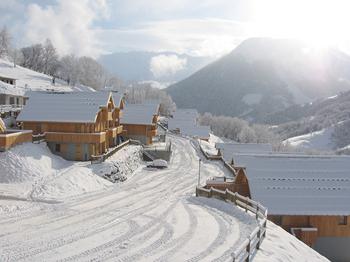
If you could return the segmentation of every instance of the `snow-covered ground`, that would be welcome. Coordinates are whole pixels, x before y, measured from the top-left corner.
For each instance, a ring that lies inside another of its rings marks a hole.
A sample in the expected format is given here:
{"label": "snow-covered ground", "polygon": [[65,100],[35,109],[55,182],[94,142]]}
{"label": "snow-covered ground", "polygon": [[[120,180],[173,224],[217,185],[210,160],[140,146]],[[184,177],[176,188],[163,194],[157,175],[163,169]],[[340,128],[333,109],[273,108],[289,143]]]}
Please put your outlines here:
{"label": "snow-covered ground", "polygon": [[256,254],[253,261],[262,262],[275,261],[279,261],[283,262],[288,261],[308,262],[321,261],[329,261],[327,259],[287,232],[280,227],[271,222],[268,221],[267,226],[267,232],[266,237],[263,242],[259,250]]}
{"label": "snow-covered ground", "polygon": [[284,141],[284,143],[288,143],[291,146],[299,150],[313,150],[326,151],[330,151],[334,150],[334,144],[332,141],[332,134],[334,130],[334,128],[333,127],[329,127],[318,131],[303,135],[290,138]]}
{"label": "snow-covered ground", "polygon": [[[51,153],[45,143],[38,144],[26,143],[17,146],[8,151],[0,153],[0,197],[33,201],[59,200],[88,192],[106,189],[114,184],[101,177],[112,174],[114,178],[121,177],[126,178],[141,166],[140,150],[140,146],[128,146],[123,148],[102,164],[92,165],[88,162],[77,162],[67,161]],[[1,206],[4,211],[13,208]]]}
{"label": "snow-covered ground", "polygon": [[[200,153],[194,142],[184,138],[172,137],[173,156],[167,169],[159,170],[151,170],[142,167],[137,169],[126,182],[114,184],[104,180],[98,191],[54,200],[47,195],[38,201],[0,196],[0,206],[9,207],[0,213],[0,261],[141,261],[231,261],[231,252],[249,235],[256,225],[255,218],[229,203],[214,199],[198,198],[193,196],[198,177],[198,161]],[[302,243],[277,227],[269,225],[267,236],[262,245],[262,253],[256,256],[256,261],[298,261],[302,260],[315,261],[321,257]],[[18,148],[17,155],[23,152],[23,157],[11,160],[12,156],[0,154],[3,166],[19,167],[27,181],[36,181],[41,171],[49,171],[54,165],[56,170],[64,170],[66,161],[51,158],[51,160],[34,152],[34,156]],[[203,159],[201,170],[201,184],[210,176],[225,176],[225,170],[221,167]],[[76,177],[76,170],[89,169],[84,163],[72,163],[69,176]],[[6,183],[15,189],[24,180],[14,181],[12,176],[6,175]],[[60,177],[72,184],[86,183],[82,180],[69,179],[68,175]],[[58,175],[52,169],[42,180],[50,179]],[[30,168],[34,174],[25,173],[24,167]],[[97,188],[101,178],[95,176]],[[56,196],[55,190],[49,190],[54,196]],[[41,148],[43,154],[47,148]],[[86,180],[93,181],[87,175]],[[44,167],[39,168],[40,162]],[[19,160],[26,163],[19,164]]]}
{"label": "snow-covered ground", "polygon": [[13,67],[13,63],[10,62],[4,59],[0,59],[0,76],[4,76],[11,77],[17,79],[16,86],[10,85],[0,81],[0,93],[14,94],[21,95],[28,91],[44,91],[48,89],[53,89],[59,91],[94,91],[90,88],[82,85],[80,85],[73,87],[69,86],[66,82],[59,79],[55,79],[55,85],[52,84],[52,77],[20,66]]}

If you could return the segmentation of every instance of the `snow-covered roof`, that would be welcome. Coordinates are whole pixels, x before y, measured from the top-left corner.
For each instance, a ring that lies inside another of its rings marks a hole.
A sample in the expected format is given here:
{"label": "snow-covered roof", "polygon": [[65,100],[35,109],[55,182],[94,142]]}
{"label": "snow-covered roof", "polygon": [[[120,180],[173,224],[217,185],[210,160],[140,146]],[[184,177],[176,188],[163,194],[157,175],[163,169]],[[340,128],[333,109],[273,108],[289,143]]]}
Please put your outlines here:
{"label": "snow-covered roof", "polygon": [[112,96],[115,106],[115,107],[119,108],[120,105],[123,98],[123,94],[116,92],[111,92]]}
{"label": "snow-covered roof", "polygon": [[159,114],[159,104],[127,104],[123,111],[123,114],[120,120],[121,124],[130,124],[147,125],[151,125],[153,122],[153,118],[154,116]]}
{"label": "snow-covered roof", "polygon": [[252,199],[258,201],[268,208],[271,215],[350,215],[349,205],[350,201],[350,157],[334,156],[283,155],[267,154],[262,155],[236,154],[234,157],[235,166],[242,166],[247,167],[245,171],[249,184],[250,191]]}
{"label": "snow-covered roof", "polygon": [[191,121],[194,120],[195,122],[198,117],[198,111],[195,109],[178,109],[174,112],[173,117],[173,119],[180,120],[186,120]]}
{"label": "snow-covered roof", "polygon": [[184,135],[196,137],[196,136],[202,138],[209,138],[210,134],[211,131],[210,126],[185,126],[181,129],[180,129],[182,134]]}
{"label": "snow-covered roof", "polygon": [[80,92],[58,93],[30,92],[28,101],[19,115],[17,121],[58,122],[94,123],[97,115],[101,107],[107,106],[111,94],[107,92]]}
{"label": "snow-covered roof", "polygon": [[220,149],[221,153],[226,161],[231,161],[234,154],[239,153],[268,153],[272,152],[272,146],[271,144],[263,143],[216,143],[215,148]]}

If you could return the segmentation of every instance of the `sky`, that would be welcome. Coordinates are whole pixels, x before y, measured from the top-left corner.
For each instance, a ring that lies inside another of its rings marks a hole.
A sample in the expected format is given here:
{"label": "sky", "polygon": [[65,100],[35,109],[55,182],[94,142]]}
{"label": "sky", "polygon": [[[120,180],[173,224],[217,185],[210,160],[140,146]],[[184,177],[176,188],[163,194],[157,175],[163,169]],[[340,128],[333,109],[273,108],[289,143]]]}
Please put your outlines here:
{"label": "sky", "polygon": [[[347,35],[350,19],[347,13],[350,7],[350,1],[341,0],[185,0],[42,0],[0,0],[0,26],[6,25],[12,34],[14,44],[19,47],[45,41],[49,37],[61,55],[70,54],[91,56],[96,58],[103,54],[115,52],[136,51],[169,51],[197,56],[217,57],[229,52],[243,40],[250,37],[270,37],[299,38],[309,42],[318,47],[333,46],[338,47],[347,52],[350,51],[350,42]],[[177,66],[182,66],[180,61]]]}

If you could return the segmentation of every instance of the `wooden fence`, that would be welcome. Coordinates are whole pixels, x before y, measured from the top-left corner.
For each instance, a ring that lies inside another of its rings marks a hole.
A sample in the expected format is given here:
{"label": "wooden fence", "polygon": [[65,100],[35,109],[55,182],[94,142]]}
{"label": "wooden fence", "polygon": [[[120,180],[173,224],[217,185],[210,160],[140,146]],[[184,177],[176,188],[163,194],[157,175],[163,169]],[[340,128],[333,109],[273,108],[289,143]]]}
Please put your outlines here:
{"label": "wooden fence", "polygon": [[223,162],[224,167],[228,169],[233,175],[234,176],[236,176],[236,172],[232,166],[224,160],[224,158],[220,155],[208,155],[202,147],[203,146],[199,145],[200,150],[205,157],[206,159],[210,160],[214,160]]}
{"label": "wooden fence", "polygon": [[250,199],[250,198],[242,196],[237,193],[234,193],[228,190],[224,191],[218,190],[214,188],[206,189],[202,187],[196,187],[196,196],[200,196],[204,197],[222,199],[220,200],[229,201],[238,206],[242,208],[247,212],[250,212],[255,215],[256,220],[258,221],[258,225],[244,242],[233,252],[232,256],[234,262],[247,261],[245,262],[251,261],[256,251],[259,249],[262,242],[266,235],[267,215],[267,209],[259,203]]}

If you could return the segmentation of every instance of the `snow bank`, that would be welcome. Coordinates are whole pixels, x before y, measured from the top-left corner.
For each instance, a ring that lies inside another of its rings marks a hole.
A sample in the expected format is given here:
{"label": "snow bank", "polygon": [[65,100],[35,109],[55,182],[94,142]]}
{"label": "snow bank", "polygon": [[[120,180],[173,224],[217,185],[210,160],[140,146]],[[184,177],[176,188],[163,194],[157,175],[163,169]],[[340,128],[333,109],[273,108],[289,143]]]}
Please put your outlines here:
{"label": "snow bank", "polygon": [[260,262],[263,261],[281,261],[285,262],[304,261],[330,261],[302,242],[284,230],[280,227],[269,221],[268,220],[267,227],[267,231],[266,236],[254,258],[254,261]]}
{"label": "snow bank", "polygon": [[77,162],[67,161],[58,156],[52,154],[44,143],[40,144],[25,143],[0,154],[0,196],[20,200],[28,200],[33,201],[47,199],[61,199],[93,191],[102,190],[112,185],[112,183],[101,177],[107,178],[111,181],[123,181],[141,165],[140,146],[132,146],[124,147],[104,163],[96,165],[92,165],[88,162]]}
{"label": "snow bank", "polygon": [[123,148],[117,152],[110,158],[106,162],[92,166],[92,168],[96,174],[112,182],[121,182],[126,180],[128,176],[129,176],[142,165],[141,150],[141,146],[132,145]]}

